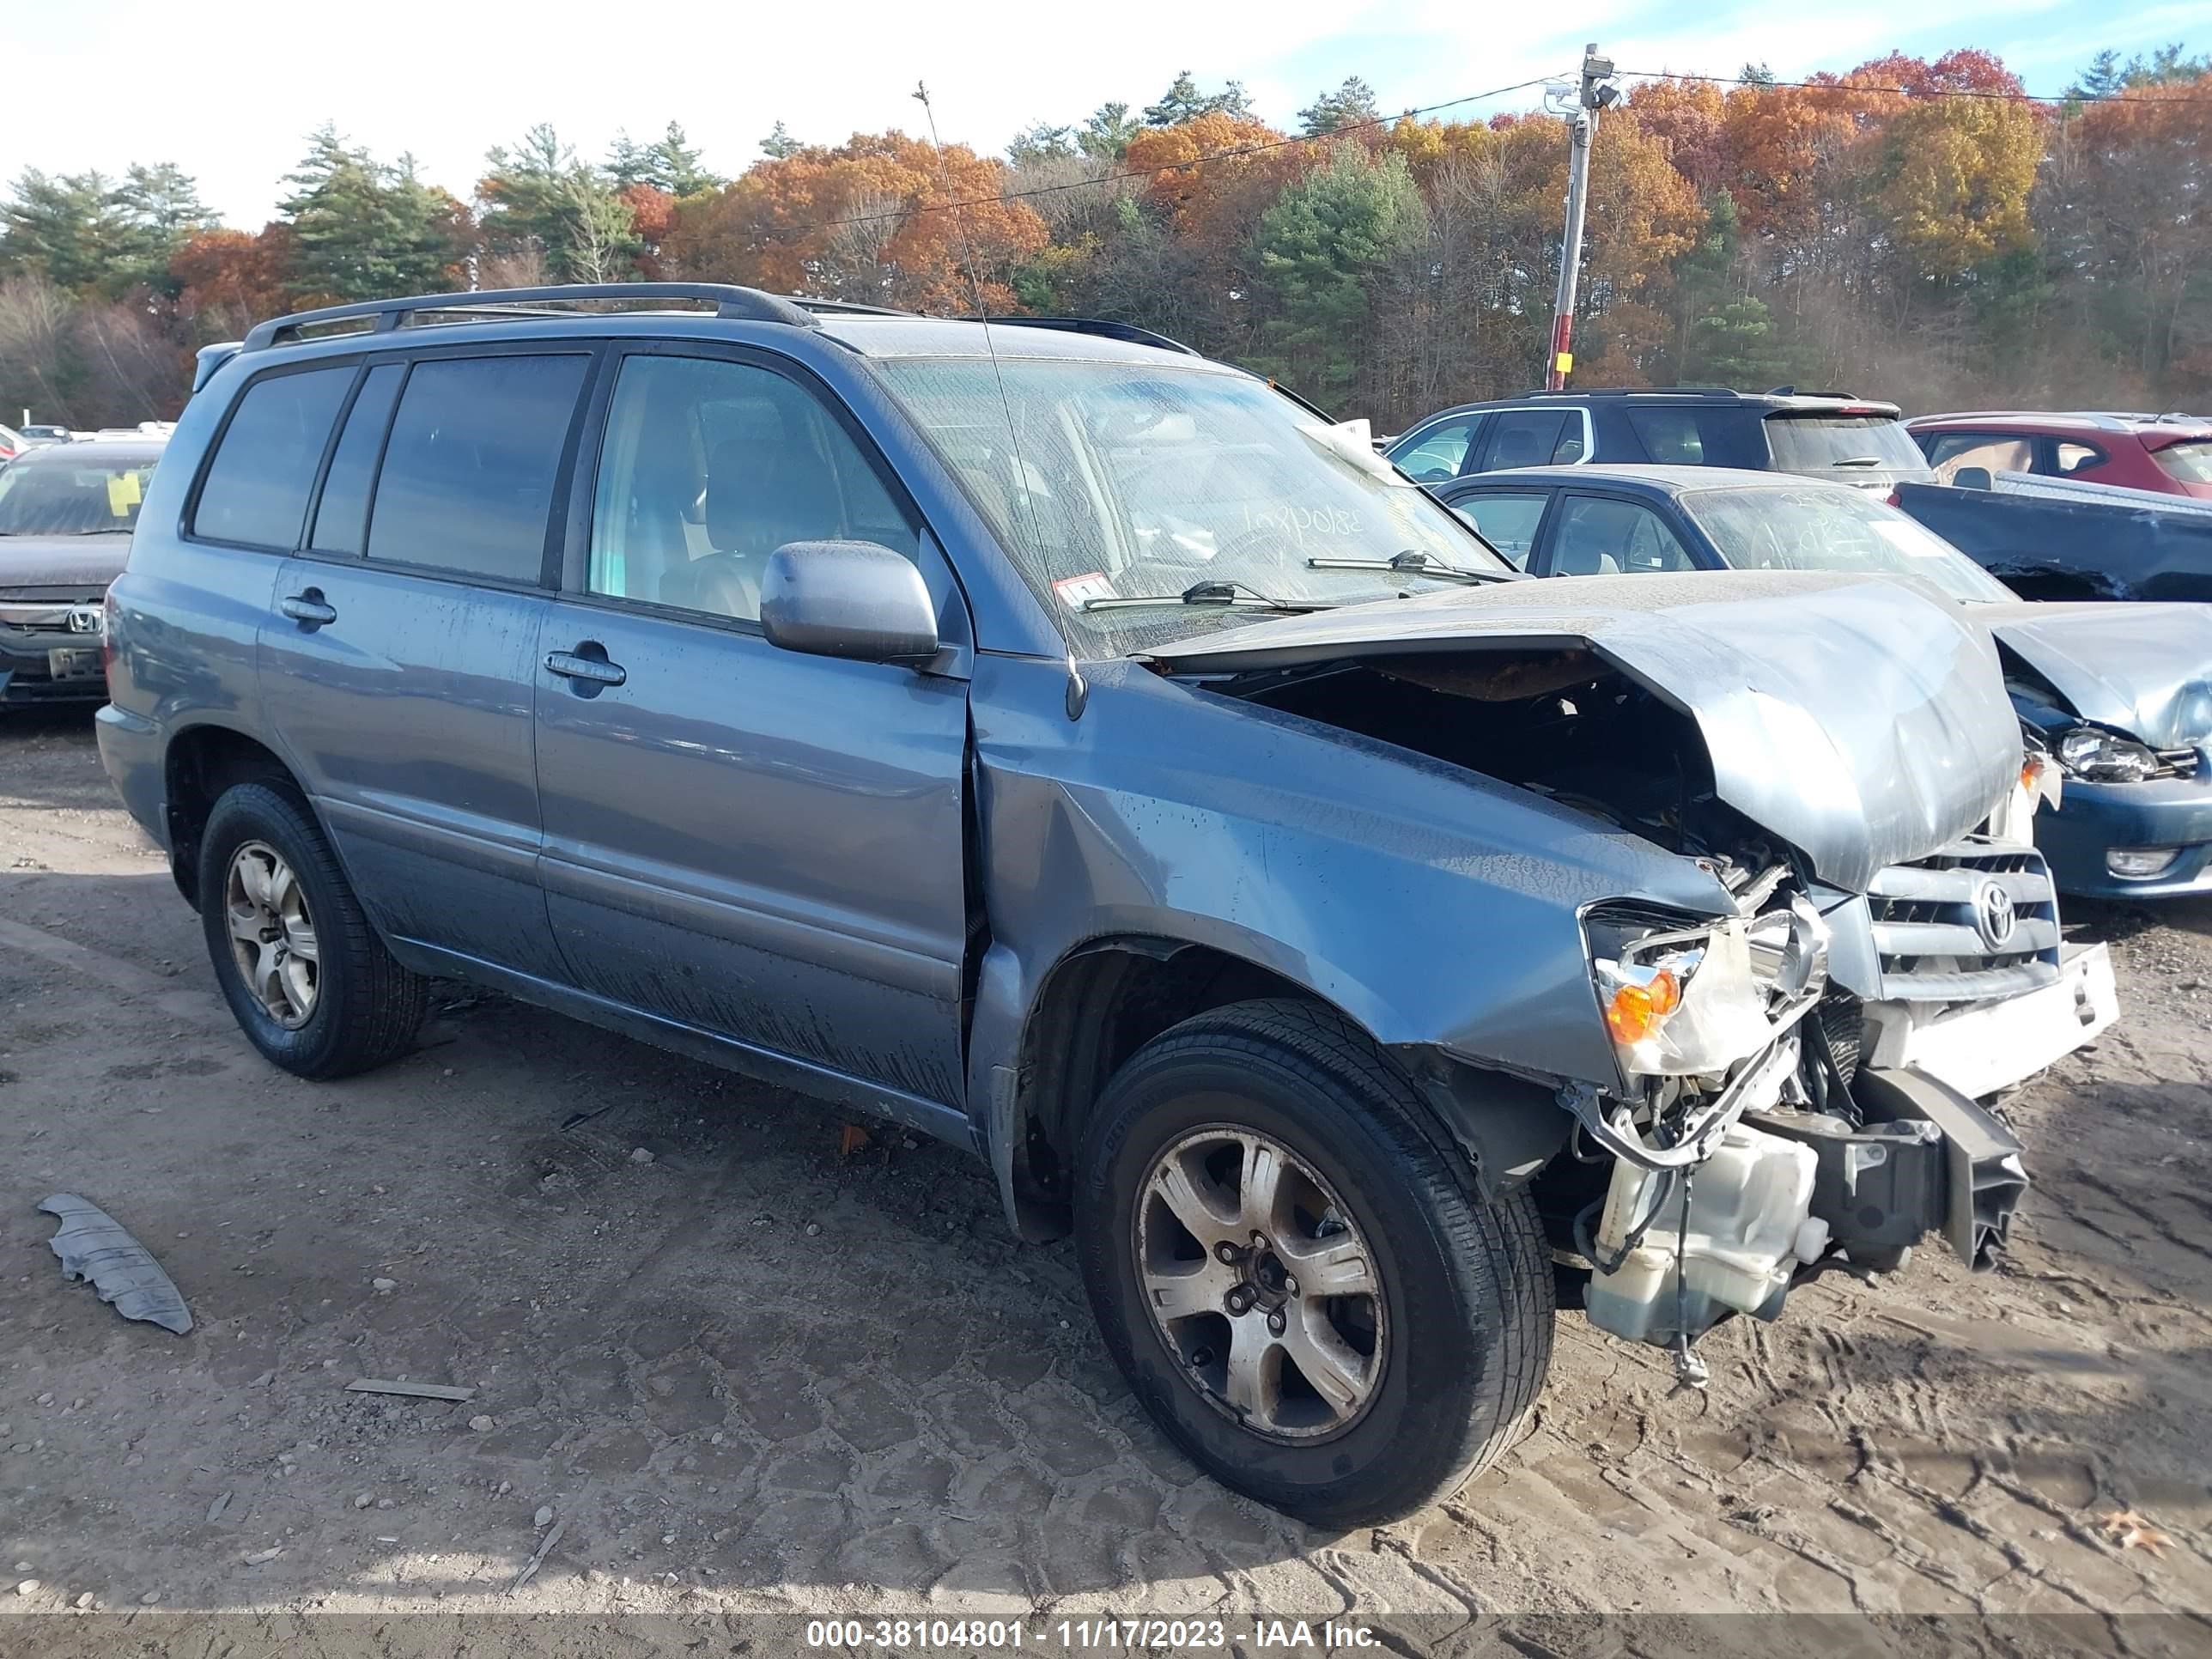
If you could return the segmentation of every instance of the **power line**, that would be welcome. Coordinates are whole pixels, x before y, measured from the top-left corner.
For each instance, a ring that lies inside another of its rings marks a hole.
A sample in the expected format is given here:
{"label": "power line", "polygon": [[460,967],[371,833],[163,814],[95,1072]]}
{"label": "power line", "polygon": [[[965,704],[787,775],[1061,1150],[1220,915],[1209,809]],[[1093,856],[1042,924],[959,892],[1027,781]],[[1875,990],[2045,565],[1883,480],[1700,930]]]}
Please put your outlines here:
{"label": "power line", "polygon": [[905,220],[919,213],[956,210],[1103,186],[1127,180],[1155,177],[1163,173],[1180,173],[1218,161],[1274,151],[1297,145],[1331,142],[1350,133],[1394,126],[1399,122],[1571,77],[1554,75],[1536,76],[1516,83],[1370,119],[1345,124],[1322,134],[1296,136],[1227,148],[1153,167],[1124,169],[1091,178],[950,202],[927,203],[897,210],[773,228],[762,234],[780,240],[847,226]]}
{"label": "power line", "polygon": [[1845,84],[1838,81],[1795,81],[1761,76],[1705,75],[1670,70],[1641,71],[1617,70],[1619,77],[1647,80],[1668,79],[1750,87],[1809,89],[1837,93],[1884,93],[1915,97],[1975,98],[2014,102],[2048,104],[2120,102],[2167,104],[2200,101],[2198,96],[2141,96],[2132,89],[2109,94],[2072,93],[2054,96],[1980,88],[1916,87],[1878,84]]}

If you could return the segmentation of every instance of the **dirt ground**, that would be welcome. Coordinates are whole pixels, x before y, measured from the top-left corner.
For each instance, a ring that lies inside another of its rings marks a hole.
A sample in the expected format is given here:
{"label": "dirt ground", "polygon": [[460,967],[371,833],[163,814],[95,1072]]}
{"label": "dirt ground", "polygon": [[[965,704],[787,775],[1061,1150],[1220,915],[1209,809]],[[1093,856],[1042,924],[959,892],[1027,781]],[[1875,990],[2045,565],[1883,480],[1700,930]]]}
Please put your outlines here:
{"label": "dirt ground", "polygon": [[[1877,1286],[1832,1276],[1794,1296],[1781,1323],[1733,1322],[1705,1340],[1711,1390],[1677,1392],[1664,1354],[1619,1343],[1567,1314],[1536,1429],[1501,1465],[1443,1505],[1389,1528],[1327,1534],[1283,1520],[1200,1476],[1144,1419],[1094,1337],[1069,1250],[1015,1244],[981,1164],[889,1130],[848,1158],[830,1109],[500,1000],[453,994],[404,1062],[337,1086],[297,1082],[256,1058],[216,997],[196,923],[104,780],[84,714],[0,719],[0,1607],[14,1613],[250,1614],[446,1613],[665,1614],[705,1626],[738,1612],[1339,1615],[1351,1610],[1523,1623],[1565,1615],[1762,1612],[2073,1615],[2100,1643],[2148,1651],[2212,1649],[2212,906],[2143,911],[2075,905],[2069,929],[2113,942],[2125,1012],[2121,1027],[2008,1102],[2037,1180],[2001,1270],[1973,1278],[1936,1248]],[[58,1190],[101,1204],[161,1258],[198,1322],[185,1338],[124,1319],[59,1273],[36,1202]],[[473,1386],[466,1405],[349,1395],[362,1376]],[[2099,1517],[2131,1508],[2155,1531],[2123,1549]],[[71,1617],[18,1624],[58,1653]],[[561,1533],[525,1588],[509,1588],[556,1525]]]}

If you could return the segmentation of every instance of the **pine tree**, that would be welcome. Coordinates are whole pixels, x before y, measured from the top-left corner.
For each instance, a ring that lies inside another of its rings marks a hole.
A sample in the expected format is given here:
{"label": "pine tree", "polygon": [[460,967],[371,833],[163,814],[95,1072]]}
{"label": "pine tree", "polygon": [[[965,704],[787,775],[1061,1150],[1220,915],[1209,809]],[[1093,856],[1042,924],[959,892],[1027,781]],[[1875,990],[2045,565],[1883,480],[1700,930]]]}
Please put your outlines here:
{"label": "pine tree", "polygon": [[1361,76],[1348,76],[1336,90],[1321,93],[1310,106],[1298,112],[1302,132],[1307,137],[1318,137],[1348,127],[1375,123],[1381,118],[1375,91]]}
{"label": "pine tree", "polygon": [[286,181],[296,187],[279,207],[293,234],[296,252],[288,287],[300,299],[360,300],[443,289],[450,285],[461,252],[462,210],[451,196],[418,179],[410,156],[394,165],[377,162],[365,149],[349,147],[328,123],[311,137],[311,149]]}

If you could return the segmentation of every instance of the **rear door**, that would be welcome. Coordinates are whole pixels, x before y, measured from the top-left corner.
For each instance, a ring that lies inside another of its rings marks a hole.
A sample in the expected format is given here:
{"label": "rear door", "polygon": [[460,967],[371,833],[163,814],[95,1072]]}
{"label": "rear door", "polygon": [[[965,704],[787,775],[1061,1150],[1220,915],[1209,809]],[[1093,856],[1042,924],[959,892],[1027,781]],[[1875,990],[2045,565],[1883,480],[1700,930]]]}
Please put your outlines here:
{"label": "rear door", "polygon": [[264,696],[283,748],[312,793],[369,915],[388,936],[532,977],[557,979],[561,969],[535,869],[541,837],[532,744],[536,661],[558,517],[592,355],[586,350],[447,353],[366,365],[330,453],[318,505],[301,551],[284,563],[258,647]]}
{"label": "rear door", "polygon": [[[628,352],[605,379],[592,470],[579,477],[562,593],[544,611],[538,636],[537,754],[545,834],[541,876],[568,979],[589,994],[769,1056],[943,1107],[963,1101],[961,1001],[969,921],[963,849],[967,617],[949,570],[857,422],[803,373],[770,356],[689,346]],[[787,543],[821,539],[872,540],[915,560],[939,602],[941,633],[957,646],[931,671],[793,653],[769,644],[758,624],[761,578],[769,554]]]}

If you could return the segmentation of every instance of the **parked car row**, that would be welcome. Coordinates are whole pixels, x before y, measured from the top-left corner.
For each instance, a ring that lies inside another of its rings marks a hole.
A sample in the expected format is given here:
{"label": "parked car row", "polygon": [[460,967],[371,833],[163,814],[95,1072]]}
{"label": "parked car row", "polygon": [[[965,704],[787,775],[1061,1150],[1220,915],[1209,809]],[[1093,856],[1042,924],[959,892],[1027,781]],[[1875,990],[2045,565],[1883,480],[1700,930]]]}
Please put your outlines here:
{"label": "parked car row", "polygon": [[[1139,1397],[1193,1458],[1231,1486],[1322,1523],[1381,1520],[1448,1492],[1515,1440],[1544,1381],[1559,1297],[1699,1380],[1695,1341],[1726,1317],[1774,1318],[1810,1276],[1894,1272],[1927,1235],[1987,1266],[2027,1182],[2018,1142],[1982,1101],[2089,1039],[2118,1012],[2106,953],[2063,940],[2054,877],[2026,828],[2043,797],[2071,805],[2098,717],[2034,615],[1991,628],[1934,540],[1880,500],[1909,473],[1893,410],[1815,395],[1523,402],[1416,430],[1454,512],[1343,428],[1255,377],[1119,325],[863,313],[711,284],[432,295],[274,319],[202,356],[194,395],[150,480],[58,492],[130,520],[129,568],[106,589],[102,760],[201,919],[218,983],[246,1039],[273,1064],[312,1079],[364,1071],[408,1048],[433,975],[457,977],[898,1121],[985,1159],[1023,1237],[1070,1231],[1101,1332]],[[1610,466],[1616,428],[1680,460],[1764,456],[1758,476]],[[2033,660],[2060,718],[2026,738],[2018,664]],[[1777,455],[1868,489],[1776,477]],[[1469,457],[1555,464],[1474,480]],[[0,472],[35,478],[93,445]]]}
{"label": "parked car row", "polygon": [[[2087,896],[2154,897],[2212,890],[2212,608],[2203,605],[2023,605],[2019,600],[2212,599],[2212,512],[2191,498],[2211,492],[2212,423],[2185,416],[1966,414],[1905,421],[1896,405],[1786,389],[1759,396],[1692,388],[1553,393],[1440,410],[1385,446],[1391,460],[1454,506],[1479,515],[1483,533],[1513,562],[1540,574],[1733,568],[1879,569],[1935,585],[1994,629],[2029,742],[2051,754],[2069,798],[2037,816],[2034,833],[2063,890]],[[1796,478],[1856,486],[1844,495],[1804,490]]]}

